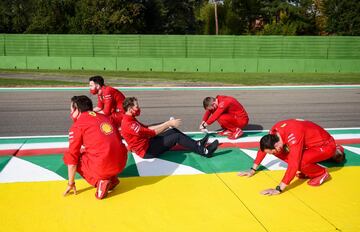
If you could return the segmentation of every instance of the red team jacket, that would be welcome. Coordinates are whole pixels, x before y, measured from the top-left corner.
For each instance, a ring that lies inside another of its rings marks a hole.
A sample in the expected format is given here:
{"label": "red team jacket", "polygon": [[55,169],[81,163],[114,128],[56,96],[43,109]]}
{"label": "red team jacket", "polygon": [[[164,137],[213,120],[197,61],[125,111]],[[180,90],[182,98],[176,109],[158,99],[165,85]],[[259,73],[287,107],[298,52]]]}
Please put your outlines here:
{"label": "red team jacket", "polygon": [[[288,185],[292,180],[295,176],[297,171],[300,169],[300,165],[304,149],[305,150],[314,147],[321,146],[334,139],[328,132],[318,125],[310,121],[306,121],[301,119],[290,119],[276,123],[271,129],[269,133],[272,134],[279,133],[284,144],[288,146],[290,152],[286,153],[274,154],[274,155],[288,163],[288,167],[284,176],[282,182]],[[266,155],[267,154],[259,149],[254,163],[258,165],[260,164]]]}
{"label": "red team jacket", "polygon": [[112,113],[119,112],[124,113],[123,109],[122,104],[125,98],[125,97],[121,92],[114,88],[110,86],[103,86],[101,90],[102,90],[102,93],[98,95],[98,102],[97,106],[102,109],[105,115],[109,115]]}
{"label": "red team jacket", "polygon": [[215,96],[218,101],[218,106],[216,110],[214,111],[206,110],[202,120],[206,122],[206,124],[210,125],[218,119],[224,113],[238,116],[240,118],[247,118],[248,120],[248,115],[243,106],[234,98],[230,96]]}
{"label": "red team jacket", "polygon": [[146,126],[139,122],[135,117],[124,114],[123,119],[121,126],[121,133],[122,137],[126,140],[129,149],[134,152],[140,157],[144,157],[149,146],[149,142],[150,138],[156,136],[156,132],[155,131],[150,129]]}
{"label": "red team jacket", "polygon": [[[127,161],[127,150],[124,144],[120,141],[120,137],[117,130],[115,130],[109,118],[101,114],[98,114],[92,111],[83,112],[77,120],[71,127],[69,133],[69,150],[64,155],[64,161],[66,165],[81,165],[82,171],[95,178],[102,179],[106,179],[112,177],[122,171]],[[82,153],[80,150],[83,145],[85,150]]]}

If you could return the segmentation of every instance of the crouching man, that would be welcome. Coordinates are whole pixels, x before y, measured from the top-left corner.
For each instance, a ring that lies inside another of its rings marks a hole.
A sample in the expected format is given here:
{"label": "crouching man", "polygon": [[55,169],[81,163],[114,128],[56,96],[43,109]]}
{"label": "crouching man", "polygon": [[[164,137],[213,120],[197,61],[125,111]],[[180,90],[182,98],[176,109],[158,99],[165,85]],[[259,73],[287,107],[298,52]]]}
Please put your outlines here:
{"label": "crouching man", "polygon": [[307,183],[311,186],[319,186],[329,179],[330,175],[327,169],[316,163],[327,160],[332,160],[339,163],[345,159],[344,149],[340,145],[336,145],[334,138],[324,129],[313,122],[299,119],[289,119],[277,123],[273,126],[268,135],[263,136],[260,141],[260,147],[253,165],[249,171],[239,173],[240,176],[250,176],[254,175],[259,165],[267,154],[273,155],[287,163],[288,167],[282,180],[274,189],[266,189],[260,193],[264,195],[273,195],[280,194],[288,186],[295,176],[299,178],[309,179]]}
{"label": "crouching man", "polygon": [[119,183],[117,176],[125,167],[127,160],[127,150],[125,146],[121,141],[118,132],[110,118],[104,115],[96,113],[93,111],[93,105],[90,99],[86,96],[75,96],[71,98],[71,117],[74,122],[69,131],[69,149],[64,155],[63,161],[68,167],[68,185],[64,194],[68,194],[72,189],[76,195],[75,175],[77,171],[88,183],[97,188],[95,196],[100,200],[107,196],[109,190],[115,188]]}

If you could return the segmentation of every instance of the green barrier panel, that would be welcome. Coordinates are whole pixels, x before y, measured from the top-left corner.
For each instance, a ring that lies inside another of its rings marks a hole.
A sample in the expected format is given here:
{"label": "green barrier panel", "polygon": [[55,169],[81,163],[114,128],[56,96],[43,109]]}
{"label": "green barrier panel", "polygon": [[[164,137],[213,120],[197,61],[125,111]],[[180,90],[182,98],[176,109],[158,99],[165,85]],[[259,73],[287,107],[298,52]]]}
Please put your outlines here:
{"label": "green barrier panel", "polygon": [[256,39],[254,37],[250,36],[239,36],[238,38],[237,36],[234,42],[233,58],[258,58],[259,52],[260,47],[259,46]]}
{"label": "green barrier panel", "polygon": [[172,72],[209,72],[210,70],[210,59],[204,58],[164,58],[163,63],[163,71]]}
{"label": "green barrier panel", "polygon": [[250,58],[252,59],[230,59],[212,58],[210,61],[210,71],[213,72],[257,72],[257,65],[258,59]]}
{"label": "green barrier panel", "polygon": [[162,66],[163,68],[162,62],[163,62],[161,58],[126,58],[118,57],[117,60],[117,70],[120,71],[163,71]]}
{"label": "green barrier panel", "polygon": [[117,37],[119,36],[113,35],[97,35],[93,37],[94,52],[94,56],[97,57],[117,57],[119,54],[118,44]]}
{"label": "green barrier panel", "polygon": [[116,58],[100,57],[71,57],[71,69],[76,70],[108,70],[115,71],[116,69]]}
{"label": "green barrier panel", "polygon": [[5,39],[5,51],[7,56],[29,56],[27,55],[34,56],[48,56],[48,50],[47,37],[42,35],[18,34],[7,34]]}
{"label": "green barrier panel", "polygon": [[[316,72],[358,72],[358,63],[354,60],[360,60],[360,37],[285,36],[230,36],[182,35],[45,35],[15,34],[1,34],[0,39],[0,54],[11,57],[16,56],[29,57],[27,63],[20,59],[18,64],[16,59],[0,59],[1,67],[12,68],[24,68],[75,69],[150,71],[166,71],[209,72],[257,72]],[[36,59],[35,57],[63,57],[64,59]],[[65,59],[70,59],[70,57],[75,57],[69,68]],[[334,60],[344,60],[344,62],[335,62]],[[256,70],[254,60],[259,59],[256,63]],[[95,56],[100,59],[90,59]]]}
{"label": "green barrier panel", "polygon": [[27,65],[26,56],[1,56],[0,59],[0,68],[5,69],[26,69],[27,67]]}
{"label": "green barrier panel", "polygon": [[329,37],[309,36],[290,36],[288,37],[283,37],[283,44],[282,48],[283,58],[291,58],[312,59],[327,59],[328,53]]}
{"label": "green barrier panel", "polygon": [[341,71],[341,67],[338,61],[336,60],[316,59],[306,59],[305,62],[305,72],[311,72],[330,73],[336,73]]}
{"label": "green barrier panel", "polygon": [[356,59],[348,60],[338,59],[337,61],[340,66],[340,68],[341,72],[348,73],[353,73],[360,72],[360,60],[354,60]]}
{"label": "green barrier panel", "polygon": [[156,58],[169,57],[186,57],[186,37],[177,35],[168,35],[158,36],[154,35],[152,36],[148,35],[140,36],[140,57],[152,57]]}
{"label": "green barrier panel", "polygon": [[48,35],[49,51],[49,56],[63,56],[86,57],[90,57],[94,56],[93,41],[93,35]]}
{"label": "green barrier panel", "polygon": [[305,63],[304,60],[300,59],[259,59],[258,62],[258,72],[263,73],[271,72],[274,73],[285,73],[300,72],[304,72],[304,67]]}
{"label": "green barrier panel", "polygon": [[71,57],[34,57],[28,56],[27,59],[27,68],[30,69],[50,69],[67,70],[71,69],[70,58]]}
{"label": "green barrier panel", "polygon": [[328,37],[304,37],[304,48],[305,52],[303,57],[298,57],[300,58],[319,59],[327,59],[328,55]]}
{"label": "green barrier panel", "polygon": [[118,54],[119,57],[140,57],[140,36],[138,35],[122,35],[117,38]]}
{"label": "green barrier panel", "polygon": [[187,56],[185,57],[192,58],[233,58],[233,52],[235,36],[187,36]]}
{"label": "green barrier panel", "polygon": [[283,37],[275,36],[267,36],[265,37],[256,37],[256,41],[259,47],[258,58],[282,58],[282,43]]}
{"label": "green barrier panel", "polygon": [[331,59],[360,59],[360,37],[330,37],[329,39],[328,58]]}
{"label": "green barrier panel", "polygon": [[95,35],[94,38],[94,56],[105,57],[140,57],[139,43],[140,45],[140,36],[136,35]]}
{"label": "green barrier panel", "polygon": [[2,56],[6,55],[5,52],[5,35],[3,34],[4,35],[0,35],[0,56]]}

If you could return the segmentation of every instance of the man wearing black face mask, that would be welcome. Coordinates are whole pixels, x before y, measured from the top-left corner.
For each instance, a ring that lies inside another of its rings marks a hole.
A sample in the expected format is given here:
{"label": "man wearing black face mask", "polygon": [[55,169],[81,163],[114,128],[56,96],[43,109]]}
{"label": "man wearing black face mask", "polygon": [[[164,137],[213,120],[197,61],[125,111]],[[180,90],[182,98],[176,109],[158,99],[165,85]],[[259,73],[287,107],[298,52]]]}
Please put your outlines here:
{"label": "man wearing black face mask", "polygon": [[94,108],[94,111],[112,117],[117,127],[120,127],[123,115],[122,103],[125,98],[124,94],[118,90],[110,86],[105,85],[103,77],[99,76],[94,76],[89,78],[90,93],[94,95],[98,95],[98,102],[97,107]]}
{"label": "man wearing black face mask", "polygon": [[136,117],[140,115],[140,109],[136,97],[129,97],[124,100],[123,107],[125,112],[121,128],[121,133],[128,145],[129,150],[136,153],[139,156],[143,158],[155,158],[159,155],[169,150],[177,144],[178,144],[196,153],[209,158],[214,153],[218,146],[219,142],[216,140],[206,147],[208,135],[198,141],[192,139],[177,129],[176,129],[181,123],[181,119],[171,119],[161,124],[153,126],[147,126],[137,121]]}

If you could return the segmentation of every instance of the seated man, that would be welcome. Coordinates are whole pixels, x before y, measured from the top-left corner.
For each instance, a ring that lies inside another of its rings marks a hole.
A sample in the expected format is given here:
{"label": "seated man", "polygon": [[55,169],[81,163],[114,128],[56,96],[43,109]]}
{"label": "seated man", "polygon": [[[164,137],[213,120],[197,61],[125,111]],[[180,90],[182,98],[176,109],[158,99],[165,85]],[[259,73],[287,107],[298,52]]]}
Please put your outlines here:
{"label": "seated man", "polygon": [[74,122],[70,129],[69,136],[69,150],[65,153],[63,158],[65,163],[68,167],[68,177],[69,179],[68,186],[64,194],[65,195],[73,190],[76,195],[75,176],[76,171],[90,184],[97,188],[95,196],[99,199],[106,197],[108,190],[112,190],[119,182],[117,176],[125,167],[127,160],[127,150],[125,146],[121,141],[117,129],[114,129],[111,119],[105,116],[92,111],[93,107],[91,100],[86,96],[74,96],[71,100],[71,116]]}
{"label": "seated man", "polygon": [[145,159],[150,158],[156,158],[161,154],[169,150],[177,144],[179,144],[188,149],[196,153],[209,158],[214,153],[218,146],[219,142],[216,140],[206,147],[208,135],[199,141],[195,141],[177,129],[176,128],[180,125],[181,121],[180,119],[171,119],[161,124],[153,126],[145,126],[135,118],[140,115],[140,109],[136,97],[129,97],[124,100],[123,107],[125,112],[121,128],[121,133],[128,145],[129,150],[135,153],[139,156]]}
{"label": "seated man", "polygon": [[243,132],[242,129],[247,125],[249,120],[248,115],[243,106],[234,98],[230,96],[217,96],[216,98],[210,97],[206,97],[203,101],[203,106],[205,110],[206,110],[199,128],[203,131],[207,126],[212,124],[213,122],[217,121],[223,129],[218,135],[227,135],[229,139],[236,139],[242,136]]}
{"label": "seated man", "polygon": [[260,141],[260,147],[253,165],[250,171],[238,173],[241,176],[252,176],[267,153],[274,155],[288,164],[287,169],[283,178],[279,185],[274,189],[268,189],[261,192],[265,195],[271,195],[280,194],[293,179],[296,175],[300,178],[309,178],[308,184],[312,186],[319,186],[331,177],[325,168],[316,163],[330,159],[337,161],[343,161],[345,157],[344,150],[340,145],[336,145],[333,137],[320,126],[312,122],[299,119],[290,119],[276,123],[271,129],[268,135],[263,136]]}
{"label": "seated man", "polygon": [[89,78],[90,93],[94,95],[98,94],[98,101],[97,106],[92,110],[94,111],[112,117],[115,125],[119,128],[121,124],[123,114],[122,103],[125,98],[124,94],[118,90],[110,86],[105,85],[103,77],[99,76],[94,76]]}

